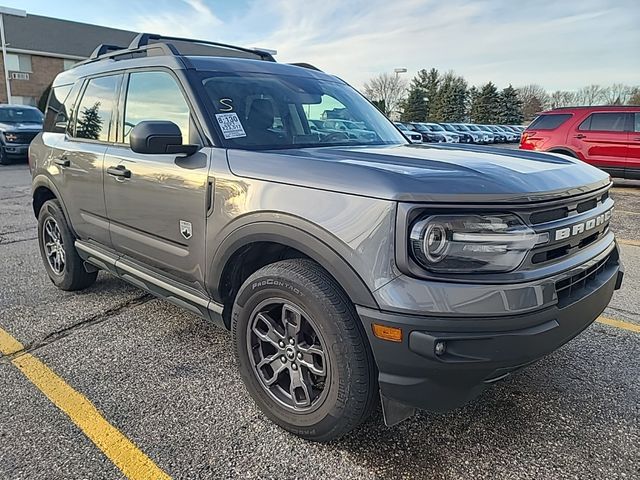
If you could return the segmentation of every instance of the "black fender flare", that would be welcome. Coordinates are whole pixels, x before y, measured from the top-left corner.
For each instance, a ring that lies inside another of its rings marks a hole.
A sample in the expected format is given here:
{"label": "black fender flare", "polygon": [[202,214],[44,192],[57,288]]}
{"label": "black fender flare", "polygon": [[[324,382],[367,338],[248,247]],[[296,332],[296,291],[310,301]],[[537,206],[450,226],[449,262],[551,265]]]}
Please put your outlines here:
{"label": "black fender flare", "polygon": [[[246,223],[236,228],[224,238],[213,255],[207,277],[210,292],[214,301],[222,303],[220,288],[221,281],[228,261],[239,249],[250,244],[258,242],[272,242],[296,249],[318,263],[332,275],[345,291],[354,304],[378,309],[378,306],[371,292],[363,280],[345,259],[348,254],[346,247],[342,246],[342,251],[337,251],[342,244],[325,231],[316,226],[296,217],[284,216],[280,214],[278,219],[282,221],[259,219]],[[282,222],[286,217],[287,223]]]}
{"label": "black fender flare", "polygon": [[50,178],[44,174],[38,174],[33,178],[31,190],[32,198],[32,206],[34,214],[37,217],[34,203],[33,203],[36,190],[41,187],[45,187],[52,192],[59,203],[63,212],[67,224],[71,231],[73,236],[77,238],[77,235],[70,220],[66,206],[60,192]]}

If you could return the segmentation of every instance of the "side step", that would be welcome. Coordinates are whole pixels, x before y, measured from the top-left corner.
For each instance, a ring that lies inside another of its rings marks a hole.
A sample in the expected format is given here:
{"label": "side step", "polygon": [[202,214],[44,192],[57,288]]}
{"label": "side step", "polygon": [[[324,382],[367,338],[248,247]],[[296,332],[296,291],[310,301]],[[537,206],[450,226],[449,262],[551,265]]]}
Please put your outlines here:
{"label": "side step", "polygon": [[225,328],[222,316],[223,306],[211,300],[198,291],[187,288],[168,278],[160,276],[155,272],[146,268],[142,268],[127,260],[93,244],[77,240],[75,246],[79,254],[84,261],[89,264],[113,274],[133,285],[169,302],[186,309],[204,318],[212,321],[219,327]]}

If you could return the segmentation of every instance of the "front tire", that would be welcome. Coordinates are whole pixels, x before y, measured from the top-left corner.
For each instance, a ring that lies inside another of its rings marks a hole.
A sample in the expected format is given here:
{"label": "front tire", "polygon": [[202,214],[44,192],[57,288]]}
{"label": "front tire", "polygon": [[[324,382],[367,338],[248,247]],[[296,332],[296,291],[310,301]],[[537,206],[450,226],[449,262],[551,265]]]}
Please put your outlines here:
{"label": "front tire", "polygon": [[283,428],[308,440],[325,442],[339,438],[361,424],[370,414],[377,398],[376,369],[371,350],[354,306],[334,279],[315,262],[305,259],[283,260],[263,267],[248,278],[238,292],[232,314],[232,331],[236,357],[244,383],[257,405],[270,419]]}
{"label": "front tire", "polygon": [[84,268],[84,263],[78,254],[74,245],[74,238],[68,226],[62,210],[57,200],[48,200],[42,207],[38,216],[38,236],[41,255],[46,269],[50,279],[59,289],[69,291],[81,290],[90,286],[96,281],[97,271],[89,272]]}
{"label": "front tire", "polygon": [[5,150],[4,147],[0,146],[0,165],[8,165],[10,162],[7,155]]}

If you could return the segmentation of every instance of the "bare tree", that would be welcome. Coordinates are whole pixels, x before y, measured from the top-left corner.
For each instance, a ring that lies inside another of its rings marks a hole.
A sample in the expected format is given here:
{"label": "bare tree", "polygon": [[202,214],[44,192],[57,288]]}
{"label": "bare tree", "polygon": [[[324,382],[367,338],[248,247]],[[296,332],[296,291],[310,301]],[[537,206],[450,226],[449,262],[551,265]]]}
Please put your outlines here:
{"label": "bare tree", "polygon": [[604,100],[605,93],[605,89],[599,85],[594,84],[583,87],[579,90],[576,95],[578,104],[587,106],[601,104]]}
{"label": "bare tree", "polygon": [[406,90],[407,82],[398,75],[387,73],[382,73],[364,83],[364,95],[370,100],[378,105],[388,117],[397,111],[400,102]]}
{"label": "bare tree", "polygon": [[561,91],[560,90],[553,92],[550,96],[550,108],[555,108],[566,107],[575,105],[576,95],[574,92],[566,91]]}
{"label": "bare tree", "polygon": [[613,105],[622,105],[627,103],[631,95],[632,88],[626,85],[620,83],[616,83],[604,89],[604,93],[603,94],[605,103]]}
{"label": "bare tree", "polygon": [[534,118],[538,112],[547,108],[550,103],[550,98],[547,92],[542,86],[535,84],[529,84],[531,85],[526,85],[517,89],[519,99],[522,103],[522,107],[523,115],[525,120],[530,120]]}
{"label": "bare tree", "polygon": [[630,93],[629,98],[627,102],[628,105],[636,105],[640,106],[640,87],[632,87]]}

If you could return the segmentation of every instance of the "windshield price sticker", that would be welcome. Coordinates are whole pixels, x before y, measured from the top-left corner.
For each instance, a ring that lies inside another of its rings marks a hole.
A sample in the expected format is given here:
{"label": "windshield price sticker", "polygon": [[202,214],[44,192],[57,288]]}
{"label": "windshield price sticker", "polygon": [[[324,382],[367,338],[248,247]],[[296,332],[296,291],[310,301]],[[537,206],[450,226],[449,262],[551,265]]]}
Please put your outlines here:
{"label": "windshield price sticker", "polygon": [[236,113],[232,112],[233,113],[223,113],[215,115],[222,132],[225,139],[230,139],[235,138],[246,137],[245,131]]}

